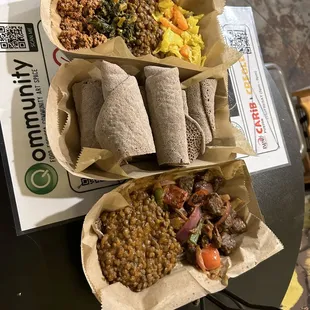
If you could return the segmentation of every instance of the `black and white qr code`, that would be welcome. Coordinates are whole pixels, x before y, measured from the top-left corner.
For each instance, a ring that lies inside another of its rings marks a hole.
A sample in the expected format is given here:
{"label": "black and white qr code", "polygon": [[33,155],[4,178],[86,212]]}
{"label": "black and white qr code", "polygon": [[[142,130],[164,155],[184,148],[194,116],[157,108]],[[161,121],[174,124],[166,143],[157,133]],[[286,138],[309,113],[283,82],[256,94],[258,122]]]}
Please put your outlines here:
{"label": "black and white qr code", "polygon": [[236,49],[240,52],[244,54],[252,54],[251,47],[247,32],[244,30],[228,30],[227,33],[228,34],[227,37],[230,46]]}
{"label": "black and white qr code", "polygon": [[10,24],[6,23],[0,23],[0,52],[21,52],[34,51],[38,51],[38,49],[33,24],[29,23],[14,23]]}
{"label": "black and white qr code", "polygon": [[27,50],[27,39],[24,25],[0,25],[0,47],[1,49],[12,50],[19,50],[19,49],[23,50]]}

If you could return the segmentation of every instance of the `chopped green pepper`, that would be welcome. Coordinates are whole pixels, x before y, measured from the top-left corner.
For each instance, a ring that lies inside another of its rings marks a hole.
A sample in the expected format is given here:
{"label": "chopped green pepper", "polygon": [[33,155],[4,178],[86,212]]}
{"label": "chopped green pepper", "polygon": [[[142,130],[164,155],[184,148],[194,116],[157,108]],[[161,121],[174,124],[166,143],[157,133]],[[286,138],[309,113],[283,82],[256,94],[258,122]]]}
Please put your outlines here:
{"label": "chopped green pepper", "polygon": [[163,204],[164,190],[161,188],[159,187],[155,189],[154,192],[155,200],[158,205],[162,207],[163,207],[164,203]]}
{"label": "chopped green pepper", "polygon": [[190,242],[196,245],[201,234],[201,232],[204,220],[202,218],[199,223],[195,229],[195,232],[191,234],[190,238],[189,239]]}

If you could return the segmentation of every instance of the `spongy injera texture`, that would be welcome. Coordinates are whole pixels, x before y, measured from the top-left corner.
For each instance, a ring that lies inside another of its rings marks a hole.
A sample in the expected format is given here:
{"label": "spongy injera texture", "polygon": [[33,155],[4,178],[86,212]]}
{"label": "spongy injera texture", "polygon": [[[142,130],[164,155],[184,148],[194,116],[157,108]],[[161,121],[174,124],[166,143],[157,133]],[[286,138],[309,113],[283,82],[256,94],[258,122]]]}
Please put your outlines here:
{"label": "spongy injera texture", "polygon": [[206,79],[202,81],[201,80],[200,84],[202,99],[203,104],[209,123],[213,136],[215,133],[216,128],[215,119],[215,96],[217,84],[217,80],[215,79]]}
{"label": "spongy injera texture", "polygon": [[187,138],[188,154],[190,162],[194,160],[199,157],[199,155],[203,154],[205,150],[205,141],[204,134],[201,128],[197,122],[193,119],[190,116],[186,115],[186,128]]}
{"label": "spongy injera texture", "polygon": [[143,101],[136,78],[132,76],[128,76],[128,78],[114,89],[106,98],[98,117],[96,127],[96,136],[102,148],[107,149],[116,155],[118,160],[122,160],[128,157],[155,153],[155,147],[151,129]]}
{"label": "spongy injera texture", "polygon": [[103,103],[103,97],[102,90],[101,81],[92,79],[76,83],[72,87],[72,92],[79,123],[80,134],[81,148],[85,147],[94,148],[101,148],[96,138],[95,133],[95,127],[97,118]]}
{"label": "spongy injera texture", "polygon": [[145,67],[146,83],[146,90],[150,116],[151,124],[155,141],[157,157],[159,165],[164,165],[181,166],[189,163],[187,148],[186,127],[181,86],[179,79],[179,72],[177,68],[165,68],[149,66],[150,67]]}
{"label": "spongy injera texture", "polygon": [[105,61],[101,61],[98,67],[100,68],[102,79],[102,85],[103,95],[104,99],[119,85],[125,81],[128,77],[128,75],[122,68],[115,64],[110,63]]}
{"label": "spongy injera texture", "polygon": [[193,119],[197,121],[198,125],[199,124],[203,131],[205,136],[205,142],[206,144],[212,141],[212,134],[208,121],[204,108],[200,89],[200,84],[196,83],[186,89],[187,102],[189,114]]}

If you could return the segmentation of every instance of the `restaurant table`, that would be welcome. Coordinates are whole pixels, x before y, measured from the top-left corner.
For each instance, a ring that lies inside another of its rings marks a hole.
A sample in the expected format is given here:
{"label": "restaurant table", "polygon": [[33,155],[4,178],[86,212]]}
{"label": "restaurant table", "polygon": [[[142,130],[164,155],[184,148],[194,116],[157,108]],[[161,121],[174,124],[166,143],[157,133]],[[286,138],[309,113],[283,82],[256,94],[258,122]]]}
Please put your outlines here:
{"label": "restaurant table", "polygon": [[[90,310],[101,309],[99,304],[91,292],[82,270],[80,255],[80,237],[83,218],[43,230],[20,236],[16,236],[10,202],[2,164],[0,169],[1,198],[0,235],[0,274],[1,278],[0,291],[0,309],[7,310],[56,310]],[[302,230],[304,201],[303,172],[301,158],[299,152],[299,144],[295,128],[285,102],[268,72],[266,72],[278,114],[290,161],[290,165],[252,174],[254,189],[267,225],[272,229],[282,242],[284,246],[284,250],[243,275],[235,279],[230,279],[228,289],[249,302],[268,305],[279,306],[285,294],[293,272],[299,248]],[[198,305],[190,304],[181,308],[190,310],[201,309],[216,309],[218,308],[204,297]]]}

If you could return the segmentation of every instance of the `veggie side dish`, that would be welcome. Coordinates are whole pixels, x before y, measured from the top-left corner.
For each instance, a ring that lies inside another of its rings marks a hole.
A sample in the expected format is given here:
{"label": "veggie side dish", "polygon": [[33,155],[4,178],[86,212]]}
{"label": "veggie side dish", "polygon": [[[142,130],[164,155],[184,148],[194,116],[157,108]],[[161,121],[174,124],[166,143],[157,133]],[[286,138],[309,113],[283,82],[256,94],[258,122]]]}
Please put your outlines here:
{"label": "veggie side dish", "polygon": [[204,16],[203,14],[195,16],[193,12],[187,11],[181,7],[176,5],[172,0],[163,0],[159,2],[158,9],[160,10],[155,13],[155,19],[160,23],[164,33],[161,41],[153,54],[159,53],[161,55],[168,56],[173,55],[177,57],[191,62],[192,63],[203,66],[206,59],[206,57],[201,57],[201,52],[204,48],[204,43],[201,36],[199,33],[199,26],[197,25],[200,19]]}
{"label": "veggie side dish", "polygon": [[168,179],[157,181],[143,190],[132,190],[129,195],[131,205],[119,211],[103,212],[100,217],[98,227],[101,231],[97,246],[99,259],[104,276],[110,284],[120,282],[134,291],[139,291],[150,286],[165,275],[170,273],[178,261],[186,262],[194,266],[211,279],[219,279],[226,281],[226,267],[224,263],[225,257],[231,254],[237,246],[235,237],[246,231],[246,225],[233,208],[242,205],[242,201],[237,198],[232,199],[228,194],[221,194],[221,187],[225,181],[212,170],[202,172],[178,178],[176,180]]}
{"label": "veggie side dish", "polygon": [[111,38],[119,36],[122,37],[134,56],[139,56],[151,54],[161,58],[173,55],[199,65],[203,65],[206,57],[201,57],[201,50],[205,47],[197,24],[203,15],[194,16],[193,12],[187,11],[170,0],[74,0],[59,0],[57,4],[57,11],[61,18],[59,39],[63,46],[68,50],[72,50],[82,48],[90,48],[95,47]]}

